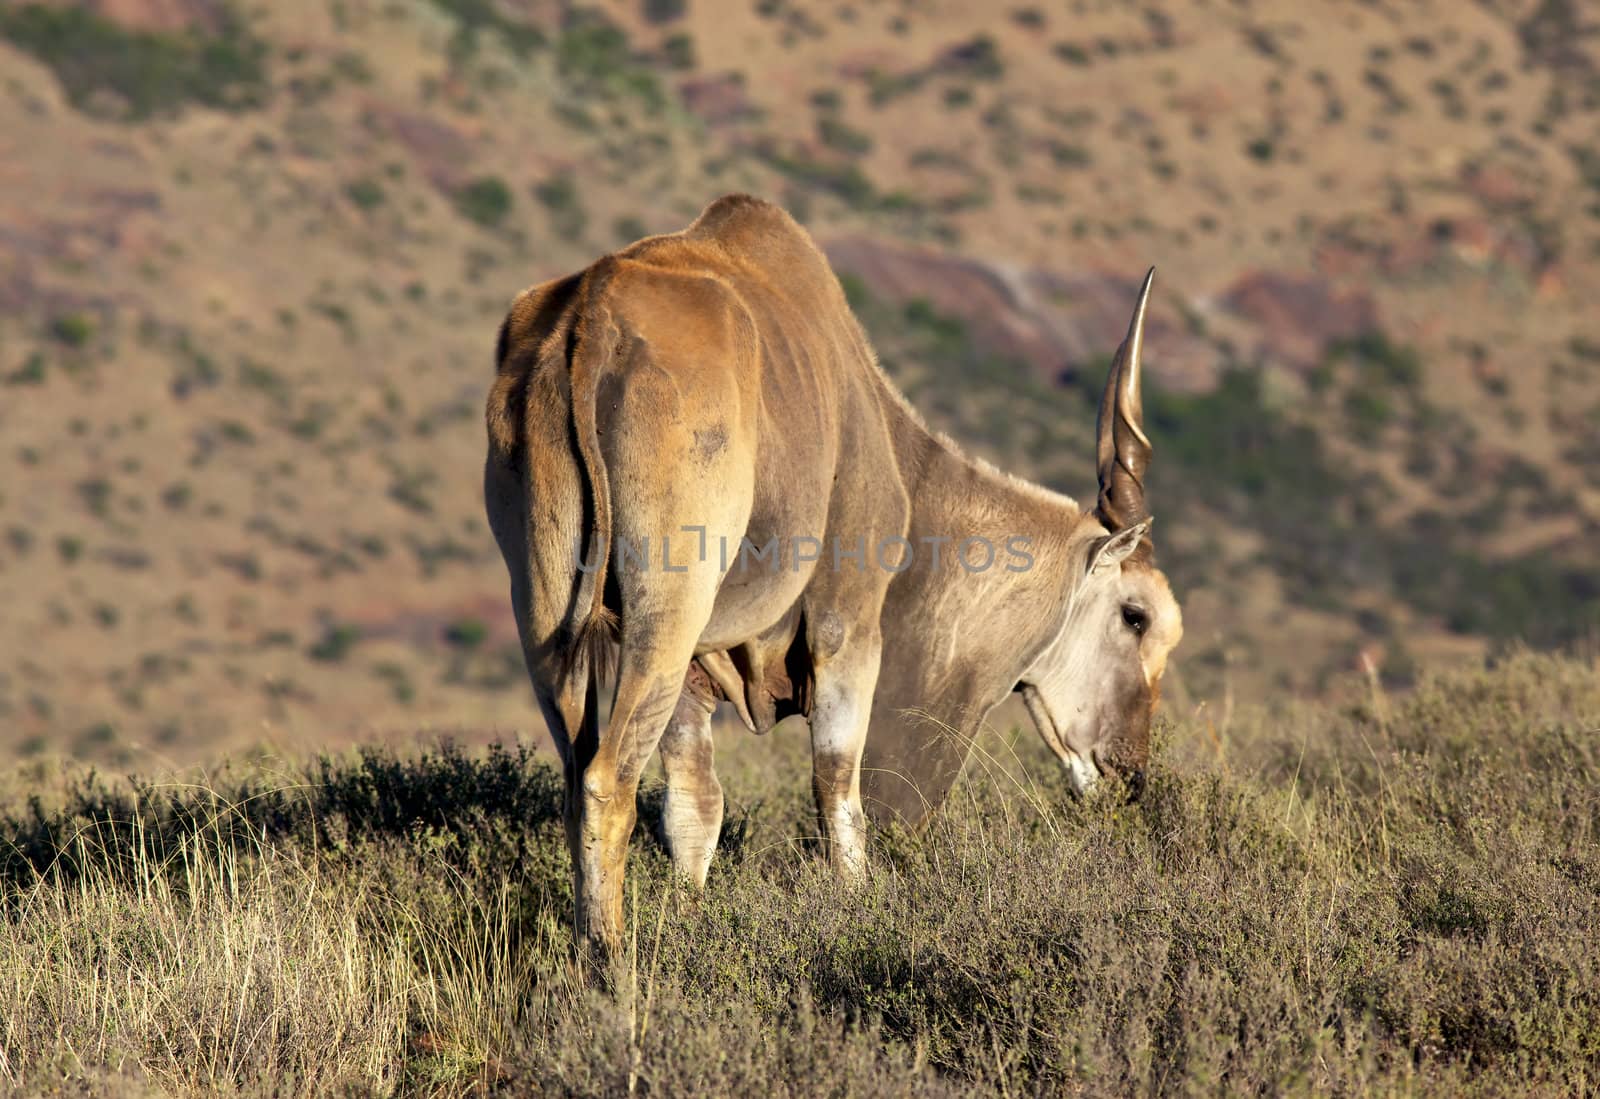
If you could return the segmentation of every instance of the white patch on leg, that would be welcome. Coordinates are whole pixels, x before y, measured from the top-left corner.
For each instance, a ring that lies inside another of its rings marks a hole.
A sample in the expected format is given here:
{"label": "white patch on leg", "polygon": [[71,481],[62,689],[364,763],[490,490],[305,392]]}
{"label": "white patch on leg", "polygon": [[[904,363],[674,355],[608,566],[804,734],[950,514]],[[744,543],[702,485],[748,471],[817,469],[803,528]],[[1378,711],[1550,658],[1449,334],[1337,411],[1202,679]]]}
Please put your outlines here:
{"label": "white patch on leg", "polygon": [[859,735],[859,709],[854,700],[836,687],[819,692],[810,718],[814,752],[820,755],[842,756],[854,752]]}
{"label": "white patch on leg", "polygon": [[1070,783],[1075,794],[1083,795],[1098,781],[1099,775],[1098,769],[1092,762],[1069,750],[1065,760]]}
{"label": "white patch on leg", "polygon": [[721,822],[721,812],[715,813],[716,820],[703,818],[695,796],[688,791],[675,789],[669,784],[663,808],[662,827],[673,862],[678,872],[699,886],[704,886],[715,851]]}
{"label": "white patch on leg", "polygon": [[836,804],[830,813],[830,839],[836,853],[835,864],[843,874],[853,880],[864,880],[866,873],[866,861],[865,838],[860,807],[851,805],[847,799]]}
{"label": "white patch on leg", "polygon": [[851,695],[835,687],[820,693],[811,716],[814,762],[850,760],[853,768],[846,794],[829,805],[818,805],[834,865],[845,876],[859,880],[866,874],[866,855],[864,815],[860,801],[860,759],[866,733],[860,718],[861,710]]}

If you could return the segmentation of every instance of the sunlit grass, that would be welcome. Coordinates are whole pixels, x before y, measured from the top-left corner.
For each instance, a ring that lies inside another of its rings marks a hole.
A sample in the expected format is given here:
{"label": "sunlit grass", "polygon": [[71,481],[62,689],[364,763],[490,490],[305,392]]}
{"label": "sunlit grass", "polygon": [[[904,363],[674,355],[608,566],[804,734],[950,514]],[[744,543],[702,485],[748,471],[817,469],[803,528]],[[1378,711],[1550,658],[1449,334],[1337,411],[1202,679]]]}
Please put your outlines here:
{"label": "sunlit grass", "polygon": [[648,784],[630,869],[626,955],[611,992],[595,990],[570,961],[570,892],[555,773],[526,752],[366,754],[167,787],[71,778],[30,803],[16,782],[0,821],[0,1080],[24,1094],[837,1094],[1260,1092],[1271,1094],[1446,1092],[1579,1094],[1594,1089],[1600,1054],[1600,795],[1600,671],[1591,660],[1520,657],[1497,669],[1429,682],[1405,700],[1353,685],[1348,704],[1233,713],[1221,730],[1202,713],[1168,721],[1144,799],[1075,799],[1032,733],[1000,728],[984,737],[951,801],[922,834],[879,833],[870,884],[843,889],[815,857],[803,728],[722,738],[721,770],[731,805],[721,853],[703,895],[677,882],[650,832],[661,790]]}

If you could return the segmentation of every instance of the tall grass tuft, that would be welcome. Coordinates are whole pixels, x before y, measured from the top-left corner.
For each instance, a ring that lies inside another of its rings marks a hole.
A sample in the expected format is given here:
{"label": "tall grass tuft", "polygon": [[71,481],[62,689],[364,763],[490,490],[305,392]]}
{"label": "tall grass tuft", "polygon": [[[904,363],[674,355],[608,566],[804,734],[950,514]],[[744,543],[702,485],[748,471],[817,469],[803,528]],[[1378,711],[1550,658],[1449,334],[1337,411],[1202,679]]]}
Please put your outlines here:
{"label": "tall grass tuft", "polygon": [[157,1092],[192,1094],[232,1091],[276,1079],[308,1093],[328,1091],[355,1080],[383,1086],[395,1078],[414,976],[404,941],[371,923],[375,899],[365,884],[331,872],[311,851],[272,850],[261,835],[206,828],[183,837],[157,862],[137,820],[129,822],[132,846],[108,843],[94,822],[64,840],[61,860],[44,869],[32,886],[9,888],[0,929],[0,1078],[12,1084],[53,1074],[131,1073]]}

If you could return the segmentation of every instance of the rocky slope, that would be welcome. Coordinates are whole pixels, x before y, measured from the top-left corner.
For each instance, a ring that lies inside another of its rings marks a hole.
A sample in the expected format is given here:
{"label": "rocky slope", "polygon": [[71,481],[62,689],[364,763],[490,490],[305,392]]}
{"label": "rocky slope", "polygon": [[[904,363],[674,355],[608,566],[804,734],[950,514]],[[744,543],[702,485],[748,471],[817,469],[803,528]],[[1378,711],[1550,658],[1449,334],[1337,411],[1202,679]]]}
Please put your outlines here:
{"label": "rocky slope", "polygon": [[932,418],[993,458],[1082,497],[1092,493],[1092,398],[1145,265],[1160,266],[1150,350],[1157,514],[1189,624],[1172,693],[1181,707],[1279,687],[1313,692],[1366,659],[1401,683],[1415,662],[1477,654],[1514,637],[1549,646],[1595,636],[1600,595],[1600,144],[1600,24],[1577,3],[1158,4],[746,3],[664,0],[576,7],[556,0],[296,0],[246,7],[215,0],[59,0],[0,5],[0,749],[154,761],[203,759],[235,747],[429,728],[503,733],[535,727],[479,497],[480,413],[495,326],[510,294],[639,235],[679,227],[716,193],[743,188],[784,201],[824,242],[895,375]]}

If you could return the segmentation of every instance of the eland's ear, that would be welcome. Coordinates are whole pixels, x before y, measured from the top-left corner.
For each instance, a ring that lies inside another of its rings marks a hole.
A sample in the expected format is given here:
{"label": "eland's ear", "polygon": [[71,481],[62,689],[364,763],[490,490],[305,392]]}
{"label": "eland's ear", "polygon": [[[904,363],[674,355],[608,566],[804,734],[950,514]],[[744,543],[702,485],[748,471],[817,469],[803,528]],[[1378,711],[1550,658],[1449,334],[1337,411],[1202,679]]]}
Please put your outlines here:
{"label": "eland's ear", "polygon": [[1148,532],[1153,522],[1153,517],[1147,517],[1137,523],[1108,536],[1097,539],[1089,551],[1085,573],[1091,576],[1109,572],[1120,566],[1137,548]]}

